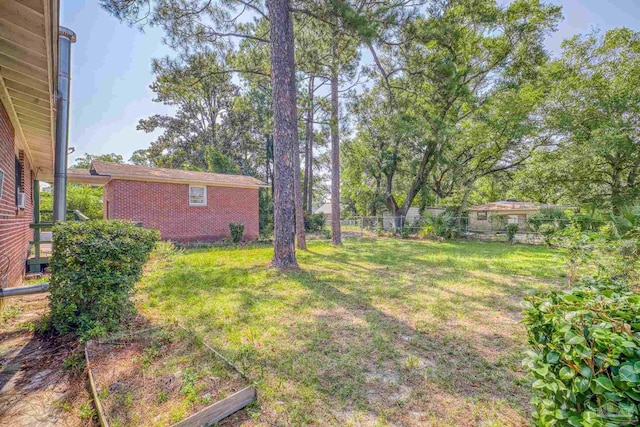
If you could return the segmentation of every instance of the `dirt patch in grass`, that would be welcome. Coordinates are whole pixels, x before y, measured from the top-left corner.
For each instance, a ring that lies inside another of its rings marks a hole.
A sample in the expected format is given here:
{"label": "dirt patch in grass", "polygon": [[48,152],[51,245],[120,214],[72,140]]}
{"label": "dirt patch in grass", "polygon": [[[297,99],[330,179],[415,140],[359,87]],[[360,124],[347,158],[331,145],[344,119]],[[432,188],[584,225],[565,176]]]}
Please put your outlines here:
{"label": "dirt patch in grass", "polygon": [[86,346],[99,397],[111,427],[128,426],[166,426],[171,425],[234,393],[247,386],[247,382],[235,371],[209,350],[192,334],[178,327],[144,327],[139,323],[125,332],[99,342],[91,342]]}
{"label": "dirt patch in grass", "polygon": [[45,325],[43,318],[48,312],[48,296],[43,294],[7,299],[0,315],[0,426],[21,427],[42,426],[85,427],[96,426],[95,413],[90,396],[85,383],[84,358],[76,341],[68,338],[54,337],[37,332]]}

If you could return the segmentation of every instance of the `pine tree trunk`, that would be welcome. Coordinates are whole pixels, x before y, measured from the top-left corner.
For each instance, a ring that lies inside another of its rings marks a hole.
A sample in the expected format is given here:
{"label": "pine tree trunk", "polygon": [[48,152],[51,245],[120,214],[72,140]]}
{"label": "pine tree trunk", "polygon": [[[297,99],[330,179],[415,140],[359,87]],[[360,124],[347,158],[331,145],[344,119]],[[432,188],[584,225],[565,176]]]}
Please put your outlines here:
{"label": "pine tree trunk", "polygon": [[313,128],[314,112],[314,90],[315,92],[314,76],[310,76],[308,92],[309,98],[309,105],[306,119],[305,170],[303,198],[304,198],[305,211],[312,212],[313,208],[313,197],[312,193],[313,189],[313,146],[314,132]]}
{"label": "pine tree trunk", "polygon": [[272,264],[279,268],[297,268],[295,249],[295,221],[294,180],[295,165],[292,157],[293,149],[297,144],[297,122],[293,27],[289,12],[290,4],[289,0],[270,0],[268,4],[270,21],[270,43],[272,100],[274,139],[274,253]]}
{"label": "pine tree trunk", "polygon": [[295,227],[297,247],[302,250],[307,250],[304,223],[304,215],[302,198],[301,179],[300,175],[301,171],[300,164],[300,155],[299,144],[296,144],[293,148],[292,156],[294,164],[294,189],[295,213],[296,229]]}
{"label": "pine tree trunk", "polygon": [[339,67],[338,65],[337,38],[335,35],[332,46],[333,65],[331,72],[331,118],[330,122],[331,134],[331,217],[332,243],[335,245],[342,245],[340,221],[340,176],[339,149],[340,145],[339,138],[339,111],[338,84],[339,86],[338,75]]}

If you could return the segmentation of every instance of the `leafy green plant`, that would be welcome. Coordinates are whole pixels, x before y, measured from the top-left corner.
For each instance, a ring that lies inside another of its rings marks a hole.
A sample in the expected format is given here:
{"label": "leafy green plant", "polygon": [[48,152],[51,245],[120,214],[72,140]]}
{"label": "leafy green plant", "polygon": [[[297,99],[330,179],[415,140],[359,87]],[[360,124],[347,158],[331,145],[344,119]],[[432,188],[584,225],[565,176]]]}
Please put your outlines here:
{"label": "leafy green plant", "polygon": [[541,227],[545,224],[552,225],[557,231],[566,228],[569,223],[569,219],[567,215],[563,210],[552,208],[545,208],[539,210],[539,211],[528,216],[527,221],[528,227],[535,232],[540,232]]}
{"label": "leafy green plant", "polygon": [[19,307],[12,305],[13,306],[4,307],[0,306],[0,323],[2,323],[15,318],[21,313],[21,309]]}
{"label": "leafy green plant", "polygon": [[611,234],[608,229],[601,232],[590,232],[582,231],[577,225],[572,223],[571,227],[553,234],[553,240],[564,249],[567,259],[569,285],[580,279],[580,274],[584,278],[593,277],[599,280],[608,280],[627,283],[632,286],[640,285],[640,239],[634,237],[633,230],[626,235],[630,238],[619,239],[611,238]]}
{"label": "leafy green plant", "polygon": [[120,321],[134,310],[129,298],[134,285],[141,275],[142,268],[160,235],[156,230],[147,230],[124,221],[105,221],[100,220],[81,222],[60,222],[53,227],[53,250],[51,264],[50,298],[51,322],[53,329],[59,333],[65,334],[76,332],[82,340],[96,336],[100,336],[111,330],[116,329]]}
{"label": "leafy green plant", "polygon": [[594,232],[599,230],[605,223],[604,219],[596,213],[577,213],[569,215],[570,225],[583,232]]}
{"label": "leafy green plant", "polygon": [[84,420],[88,420],[93,419],[96,415],[96,413],[91,402],[87,401],[88,402],[83,402],[80,406],[78,411],[80,419]]}
{"label": "leafy green plant", "polygon": [[634,230],[640,229],[640,204],[635,206],[632,206],[621,209],[620,214],[611,216],[610,227],[612,237],[617,238],[624,238]]}
{"label": "leafy green plant", "polygon": [[[102,188],[92,186],[84,184],[69,183],[67,187],[67,209],[71,211],[78,210],[91,219],[103,219],[103,211]],[[53,211],[53,195],[50,190],[41,192],[40,205],[42,211]],[[43,214],[43,220],[50,220],[50,214]]]}
{"label": "leafy green plant", "polygon": [[184,372],[182,378],[182,382],[181,393],[185,395],[186,400],[192,403],[198,402],[198,396],[204,387],[202,384],[199,384],[199,376],[196,371],[188,367]]}
{"label": "leafy green plant", "polygon": [[515,236],[519,229],[519,228],[518,224],[507,224],[506,228],[505,229],[507,237],[509,243],[512,244],[515,242]]}
{"label": "leafy green plant", "polygon": [[430,232],[431,236],[442,238],[454,238],[458,235],[458,230],[456,226],[455,218],[453,214],[449,212],[442,212],[444,213],[435,215],[429,214],[425,215],[423,230]]}
{"label": "leafy green plant", "polygon": [[324,229],[326,222],[326,218],[324,214],[320,213],[312,214],[307,212],[304,216],[305,231],[312,233],[320,233]]}
{"label": "leafy green plant", "polygon": [[569,291],[553,291],[526,298],[524,320],[532,349],[523,362],[532,380],[533,400],[536,409],[534,417],[537,424],[543,426],[608,426],[635,425],[639,417],[640,389],[640,295],[632,292],[625,286],[609,281],[590,280]]}
{"label": "leafy green plant", "polygon": [[411,231],[412,230],[408,227],[403,227],[401,230],[400,234],[402,239],[406,239],[410,237]]}
{"label": "leafy green plant", "polygon": [[538,230],[542,237],[543,241],[545,245],[550,246],[552,245],[552,239],[555,234],[557,230],[554,224],[546,223],[545,223],[540,226]]}
{"label": "leafy green plant", "polygon": [[86,361],[83,352],[79,351],[70,354],[63,362],[63,367],[67,370],[71,371],[74,373],[82,372],[86,365]]}
{"label": "leafy green plant", "polygon": [[245,226],[243,223],[235,223],[235,222],[229,224],[231,238],[232,242],[237,244],[238,243],[242,240],[244,232]]}
{"label": "leafy green plant", "polygon": [[272,237],[273,231],[273,199],[268,188],[259,188],[259,233],[261,238],[268,239]]}

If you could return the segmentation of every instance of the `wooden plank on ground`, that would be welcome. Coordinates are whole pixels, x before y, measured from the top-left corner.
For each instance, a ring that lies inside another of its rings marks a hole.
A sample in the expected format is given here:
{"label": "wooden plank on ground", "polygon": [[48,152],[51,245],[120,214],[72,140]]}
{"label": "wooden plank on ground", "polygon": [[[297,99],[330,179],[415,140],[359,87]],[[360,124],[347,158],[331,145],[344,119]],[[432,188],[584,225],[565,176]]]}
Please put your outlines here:
{"label": "wooden plank on ground", "polygon": [[257,399],[257,390],[253,387],[249,386],[224,399],[221,400],[209,406],[187,418],[173,425],[172,427],[198,427],[215,424],[232,414],[242,409]]}
{"label": "wooden plank on ground", "polygon": [[[251,386],[248,386],[226,398],[218,401],[183,420],[171,425],[171,427],[201,427],[215,424],[227,417],[241,410],[251,403],[257,400],[257,389]],[[94,341],[88,341],[85,347],[85,357],[91,391],[101,427],[109,427],[109,423],[99,398],[97,387],[93,376],[89,354],[89,348],[94,345]],[[221,355],[206,344],[208,349],[213,351],[217,356]],[[223,358],[228,364],[230,362]],[[235,370],[238,369],[232,365]],[[183,326],[182,329],[187,330]]]}
{"label": "wooden plank on ground", "polygon": [[90,359],[88,353],[88,348],[93,344],[90,340],[85,347],[85,359],[87,367],[88,374],[91,391],[99,421],[101,427],[109,427],[109,424],[104,414],[104,410],[99,399],[97,390],[91,368],[91,364]]}

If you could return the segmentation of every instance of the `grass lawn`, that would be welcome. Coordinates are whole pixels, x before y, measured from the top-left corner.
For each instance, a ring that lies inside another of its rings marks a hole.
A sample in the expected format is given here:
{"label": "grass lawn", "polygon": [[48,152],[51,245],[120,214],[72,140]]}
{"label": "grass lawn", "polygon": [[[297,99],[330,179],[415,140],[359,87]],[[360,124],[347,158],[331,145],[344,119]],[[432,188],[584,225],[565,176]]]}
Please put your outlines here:
{"label": "grass lawn", "polygon": [[529,394],[520,364],[525,343],[525,329],[519,322],[521,297],[536,290],[562,283],[563,261],[556,252],[542,247],[475,242],[444,243],[390,239],[351,239],[341,249],[324,242],[311,242],[308,252],[298,251],[301,271],[280,272],[268,266],[273,250],[267,246],[238,249],[223,248],[182,251],[168,260],[152,262],[139,287],[139,305],[146,315],[178,320],[200,331],[211,345],[219,349],[257,381],[260,405],[243,425],[392,426],[480,426],[527,425],[529,417]]}

